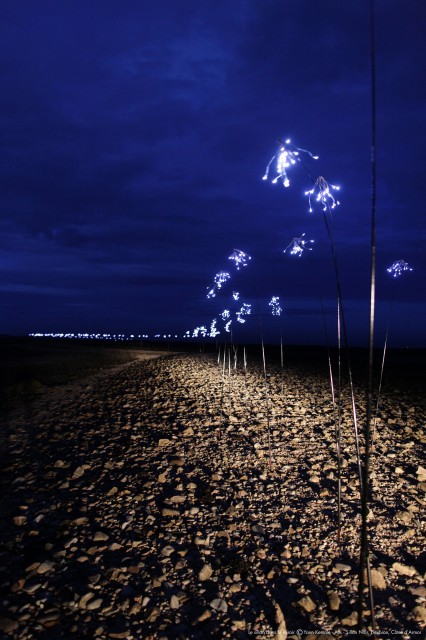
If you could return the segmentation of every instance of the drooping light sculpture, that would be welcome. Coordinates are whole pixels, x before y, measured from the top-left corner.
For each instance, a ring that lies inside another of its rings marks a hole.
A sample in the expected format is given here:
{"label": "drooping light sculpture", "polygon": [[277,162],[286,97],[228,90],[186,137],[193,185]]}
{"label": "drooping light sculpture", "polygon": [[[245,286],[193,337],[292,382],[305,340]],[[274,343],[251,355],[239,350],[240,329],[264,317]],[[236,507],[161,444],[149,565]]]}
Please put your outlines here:
{"label": "drooping light sculpture", "polygon": [[193,330],[192,337],[193,338],[198,338],[199,336],[204,337],[208,334],[207,329],[205,326],[199,326],[201,327],[197,327]]}
{"label": "drooping light sculpture", "polygon": [[248,262],[252,258],[247,253],[243,251],[238,249],[234,249],[232,254],[229,256],[229,260],[235,261],[234,262],[237,270],[239,270],[241,265],[242,266],[244,267],[247,266]]}
{"label": "drooping light sculpture", "polygon": [[290,182],[287,173],[287,169],[296,163],[301,161],[299,156],[301,152],[305,153],[314,159],[318,159],[318,156],[315,156],[310,152],[304,149],[296,147],[292,144],[290,139],[286,139],[285,141],[279,139],[279,144],[280,144],[278,153],[273,156],[267,166],[262,180],[268,180],[272,163],[276,160],[276,175],[271,182],[275,185],[280,179],[285,187],[290,187]]}
{"label": "drooping light sculpture", "polygon": [[328,207],[332,209],[341,203],[332,195],[331,190],[340,191],[340,186],[329,184],[321,175],[315,182],[313,188],[304,193],[309,197],[309,212],[313,212],[312,203],[312,198],[314,197],[316,202],[321,203],[325,212]]}
{"label": "drooping light sculpture", "polygon": [[394,262],[387,270],[388,273],[392,274],[393,277],[396,278],[400,277],[404,271],[405,272],[414,270],[410,267],[409,267],[408,263],[401,259],[399,260]]}
{"label": "drooping light sculpture", "polygon": [[236,314],[237,322],[244,324],[246,321],[244,316],[251,315],[251,305],[247,303],[243,303],[243,304],[241,308]]}
{"label": "drooping light sculpture", "polygon": [[272,315],[276,316],[280,316],[282,311],[279,300],[279,297],[275,296],[274,295],[269,303],[269,305],[271,308]]}
{"label": "drooping light sculpture", "polygon": [[212,320],[210,327],[210,331],[209,336],[214,338],[215,337],[220,334],[220,332],[217,328],[217,320],[216,318]]}
{"label": "drooping light sculpture", "polygon": [[295,237],[285,249],[284,249],[283,253],[286,253],[289,249],[290,255],[296,255],[300,258],[305,250],[312,250],[312,247],[308,244],[313,244],[315,240],[304,240],[305,233],[303,233],[301,237]]}
{"label": "drooping light sculpture", "polygon": [[214,285],[209,290],[208,288],[207,298],[211,298],[216,296],[216,294],[217,290],[221,289],[222,285],[230,279],[230,274],[227,272],[221,271],[216,274],[214,278]]}

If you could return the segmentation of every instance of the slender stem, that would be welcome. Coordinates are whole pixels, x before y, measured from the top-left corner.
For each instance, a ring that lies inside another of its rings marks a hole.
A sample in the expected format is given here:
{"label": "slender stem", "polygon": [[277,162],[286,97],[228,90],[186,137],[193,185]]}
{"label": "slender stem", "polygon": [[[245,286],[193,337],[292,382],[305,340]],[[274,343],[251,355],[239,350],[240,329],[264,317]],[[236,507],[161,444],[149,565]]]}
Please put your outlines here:
{"label": "slender stem", "polygon": [[[337,296],[340,308],[340,313],[342,324],[345,350],[347,362],[349,382],[351,395],[354,430],[357,456],[358,475],[361,495],[363,490],[363,476],[361,466],[361,459],[359,441],[358,425],[356,407],[355,397],[351,365],[349,351],[349,347],[344,309],[343,305],[336,249],[330,226],[326,214],[327,211],[332,222],[332,216],[330,207],[328,203],[323,211],[323,217],[330,243],[336,280]],[[304,168],[312,183],[315,187],[315,182],[311,174],[306,167],[302,160],[298,159]]]}
{"label": "slender stem", "polygon": [[[339,551],[341,548],[341,497],[342,493],[341,470],[341,431],[342,413],[341,390],[341,325],[340,320],[341,316],[340,309],[340,301],[338,300],[337,310],[338,338],[338,413],[336,427],[336,450],[338,465],[338,541]],[[333,409],[335,414],[335,407],[334,390],[332,384]],[[330,365],[330,375],[332,379],[331,363]]]}
{"label": "slender stem", "polygon": [[358,596],[358,629],[362,631],[364,610],[363,603],[364,576],[367,575],[367,583],[369,594],[372,627],[376,629],[374,610],[374,603],[369,563],[368,525],[367,521],[368,511],[368,504],[370,497],[370,476],[369,472],[370,460],[371,432],[372,404],[374,340],[375,308],[376,253],[376,87],[375,22],[374,0],[370,0],[370,42],[371,64],[371,109],[372,113],[371,128],[371,261],[370,284],[370,310],[368,378],[366,416],[364,440],[364,457],[363,480],[364,489],[361,495],[361,529],[359,575]]}
{"label": "slender stem", "polygon": [[376,430],[378,415],[381,393],[385,360],[387,348],[388,339],[390,328],[393,304],[394,298],[394,289],[392,289],[392,294],[389,312],[386,332],[383,350],[379,383],[375,410],[374,415],[373,432],[372,430],[371,443],[372,447],[374,446],[376,438]]}
{"label": "slender stem", "polygon": [[262,317],[260,312],[259,301],[258,303],[258,311],[260,328],[262,353],[263,363],[264,381],[266,400],[267,427],[268,446],[269,462],[269,466],[273,465],[272,464],[271,434],[270,431],[270,410],[269,391],[267,378],[266,361],[264,341]]}
{"label": "slender stem", "polygon": [[223,348],[223,363],[221,369],[222,374],[221,379],[222,377],[221,384],[220,409],[220,421],[217,438],[219,442],[222,434],[222,428],[224,420],[223,411],[224,390],[225,382],[225,378],[226,356],[226,342]]}
{"label": "slender stem", "polygon": [[231,368],[231,345],[229,345],[228,354],[228,399],[229,415],[231,415],[232,405],[232,389]]}
{"label": "slender stem", "polygon": [[[358,425],[354,388],[349,350],[349,346],[346,321],[343,307],[342,296],[337,257],[337,253],[330,225],[324,211],[324,220],[331,247],[336,280],[337,295],[340,312],[338,317],[341,318],[341,325],[343,332],[343,336],[347,363],[352,409],[357,460],[358,474],[361,497],[363,490],[363,477],[361,463],[361,458]],[[331,211],[328,205],[327,210],[331,219]]]}
{"label": "slender stem", "polygon": [[[333,372],[328,334],[325,309],[324,302],[317,283],[317,288],[319,292],[319,298],[323,323],[324,340],[327,351],[327,355],[333,412],[333,420],[335,427],[338,485],[338,527],[337,536],[339,551],[341,550],[341,452],[341,354],[340,304],[338,299],[337,306],[337,325],[338,347],[338,402],[339,412],[336,411],[336,398]],[[311,258],[308,253],[308,262],[315,278],[316,274]]]}

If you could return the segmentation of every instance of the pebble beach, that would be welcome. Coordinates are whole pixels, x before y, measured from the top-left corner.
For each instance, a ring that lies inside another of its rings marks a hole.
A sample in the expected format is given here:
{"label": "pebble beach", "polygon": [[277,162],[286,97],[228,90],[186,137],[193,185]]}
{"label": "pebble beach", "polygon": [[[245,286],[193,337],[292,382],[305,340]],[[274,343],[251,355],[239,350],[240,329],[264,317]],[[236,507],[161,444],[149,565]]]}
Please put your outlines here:
{"label": "pebble beach", "polygon": [[[108,369],[69,384],[40,390],[32,398],[2,414],[2,430],[0,583],[1,587],[0,638],[53,640],[77,638],[167,640],[267,637],[272,638],[341,638],[355,633],[358,619],[358,577],[360,517],[360,491],[351,399],[346,382],[342,389],[341,420],[341,509],[338,517],[338,469],[336,451],[336,409],[333,403],[326,366],[268,364],[266,378],[260,358],[246,364],[230,357],[225,363],[214,354],[156,354]],[[402,380],[383,386],[371,460],[371,496],[369,516],[370,558],[376,626],[376,637],[422,638],[426,625],[425,505],[426,501],[425,408],[420,395]],[[365,417],[361,388],[356,385],[359,424]],[[371,624],[367,609],[364,626]]]}

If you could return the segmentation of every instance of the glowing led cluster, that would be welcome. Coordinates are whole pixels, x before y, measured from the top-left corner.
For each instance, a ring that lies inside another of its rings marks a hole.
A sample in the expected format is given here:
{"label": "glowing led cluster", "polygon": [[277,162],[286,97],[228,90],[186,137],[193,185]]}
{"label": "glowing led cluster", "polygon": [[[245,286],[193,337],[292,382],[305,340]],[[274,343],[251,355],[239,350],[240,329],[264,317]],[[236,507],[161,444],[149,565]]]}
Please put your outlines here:
{"label": "glowing led cluster", "polygon": [[318,159],[318,156],[315,156],[307,150],[296,147],[292,144],[290,139],[284,140],[286,141],[279,140],[280,145],[278,153],[272,157],[266,168],[263,180],[268,180],[270,171],[271,164],[272,164],[276,158],[276,177],[271,181],[275,185],[280,179],[285,187],[290,187],[290,182],[286,170],[292,165],[296,164],[298,160],[300,163],[299,152],[307,153],[307,154],[314,159]]}
{"label": "glowing led cluster", "polygon": [[207,294],[207,298],[211,298],[216,296],[216,291],[220,289],[221,289],[222,285],[230,279],[230,274],[227,272],[222,271],[218,273],[217,273],[214,278],[214,283],[213,287],[209,290]]}
{"label": "glowing led cluster", "polygon": [[282,309],[279,303],[279,297],[275,296],[274,295],[269,303],[269,305],[271,308],[272,315],[276,316],[280,316],[282,311]]}
{"label": "glowing led cluster", "polygon": [[244,317],[244,316],[251,315],[251,305],[244,302],[241,308],[236,314],[237,321],[241,323],[245,323],[246,321]]}
{"label": "glowing led cluster", "polygon": [[248,254],[243,251],[238,249],[234,249],[232,254],[229,256],[229,260],[233,260],[238,271],[240,268],[240,266],[244,266],[243,267],[247,266],[248,262],[252,258]]}
{"label": "glowing led cluster", "polygon": [[[221,289],[222,285],[228,281],[231,277],[229,273],[225,271],[221,271],[215,275],[214,279],[214,283],[212,287],[208,289],[207,298],[214,298],[216,295],[218,290]],[[232,253],[228,259],[233,261],[235,265],[237,270],[239,270],[241,266],[245,267],[252,258],[247,253],[243,251],[238,249],[234,249]],[[233,292],[233,296],[236,301],[239,296],[239,292]]]}
{"label": "glowing led cluster", "polygon": [[404,271],[412,271],[413,269],[409,267],[408,263],[401,259],[402,260],[395,261],[387,270],[388,273],[392,274],[394,278],[400,277]]}
{"label": "glowing led cluster", "polygon": [[303,233],[301,237],[295,237],[288,246],[284,249],[283,253],[285,253],[290,249],[290,255],[296,255],[300,258],[302,255],[304,250],[312,250],[312,247],[307,245],[314,243],[314,240],[304,240],[305,233]]}
{"label": "glowing led cluster", "polygon": [[224,321],[230,318],[230,311],[227,309],[226,309],[221,313],[221,317],[223,321]]}
{"label": "glowing led cluster", "polygon": [[216,318],[212,320],[210,327],[210,331],[209,336],[214,338],[215,337],[220,334],[220,332],[217,328],[217,320]]}
{"label": "glowing led cluster", "polygon": [[312,197],[314,196],[316,201],[323,205],[323,210],[326,211],[328,207],[334,208],[341,203],[337,200],[336,200],[330,190],[330,189],[338,191],[340,187],[336,185],[329,184],[321,175],[314,184],[313,188],[305,193],[309,198],[309,212],[313,212],[312,203]]}
{"label": "glowing led cluster", "polygon": [[197,327],[193,330],[192,337],[194,338],[198,338],[199,336],[204,337],[206,337],[207,333],[207,328],[204,326],[199,326],[201,327]]}
{"label": "glowing led cluster", "polygon": [[240,293],[235,291],[233,291],[232,296],[235,301],[238,301],[239,299]]}
{"label": "glowing led cluster", "polygon": [[[50,332],[46,333],[37,332],[28,334],[30,337],[70,339],[86,340],[84,339],[94,340],[130,341],[149,338],[149,334],[132,334],[128,335],[124,334],[94,333],[76,333]],[[161,336],[159,333],[154,337],[173,338],[179,338],[176,334],[174,336],[170,334]]]}

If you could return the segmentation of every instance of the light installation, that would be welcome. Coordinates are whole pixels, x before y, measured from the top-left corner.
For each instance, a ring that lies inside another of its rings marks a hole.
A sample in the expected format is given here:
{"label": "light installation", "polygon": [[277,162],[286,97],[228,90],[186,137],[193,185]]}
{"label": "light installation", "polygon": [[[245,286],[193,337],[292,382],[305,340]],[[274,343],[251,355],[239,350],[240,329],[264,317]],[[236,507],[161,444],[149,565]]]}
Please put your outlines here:
{"label": "light installation", "polygon": [[396,278],[400,277],[404,272],[414,270],[410,267],[409,267],[408,263],[401,259],[396,261],[387,269],[388,273],[392,274],[393,277]]}
{"label": "light installation", "polygon": [[284,250],[283,253],[289,251],[290,255],[296,255],[300,258],[305,250],[312,250],[312,247],[308,245],[315,243],[314,240],[304,240],[305,233],[303,233],[301,237],[295,237]]}
{"label": "light installation", "polygon": [[278,153],[272,157],[266,168],[263,180],[268,180],[271,170],[271,166],[276,159],[276,175],[272,180],[273,185],[279,181],[283,183],[284,187],[290,187],[290,181],[287,174],[287,169],[299,162],[301,162],[300,155],[301,152],[309,155],[313,159],[317,160],[319,156],[314,156],[311,152],[293,145],[290,139],[286,139],[285,141],[279,140],[280,145]]}
{"label": "light installation", "polygon": [[309,212],[313,212],[312,203],[312,197],[317,202],[321,203],[325,212],[329,208],[334,208],[341,203],[332,195],[332,190],[336,191],[341,190],[339,186],[328,183],[321,175],[315,182],[313,188],[304,193],[309,197]]}
{"label": "light installation", "polygon": [[280,305],[280,300],[278,296],[273,296],[270,302],[269,303],[270,308],[271,306],[271,311],[272,315],[276,316],[280,316],[282,312],[282,309]]}

